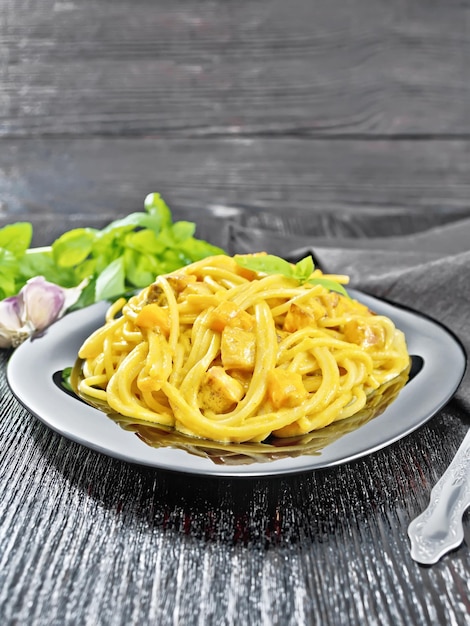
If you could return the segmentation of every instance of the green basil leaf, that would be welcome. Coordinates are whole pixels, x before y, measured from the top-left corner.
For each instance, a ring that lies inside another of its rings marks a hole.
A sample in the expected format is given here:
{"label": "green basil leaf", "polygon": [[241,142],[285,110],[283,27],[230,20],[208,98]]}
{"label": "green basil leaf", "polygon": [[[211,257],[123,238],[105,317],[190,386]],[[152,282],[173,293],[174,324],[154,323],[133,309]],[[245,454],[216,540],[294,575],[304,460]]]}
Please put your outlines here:
{"label": "green basil leaf", "polygon": [[0,253],[0,299],[15,295],[22,285],[18,283],[17,276],[16,265],[4,264],[4,255]]}
{"label": "green basil leaf", "polygon": [[89,228],[78,228],[65,233],[56,240],[52,246],[52,251],[55,262],[60,267],[72,267],[84,261],[92,251],[93,243],[96,240],[97,230]]}
{"label": "green basil leaf", "polygon": [[124,253],[124,264],[126,276],[126,282],[132,286],[138,288],[142,288],[147,286],[153,282],[158,274],[161,273],[160,268],[160,264],[157,258],[150,255],[144,255],[141,253],[129,248]]}
{"label": "green basil leaf", "polygon": [[74,392],[73,385],[72,387],[71,381],[72,367],[67,367],[62,370],[61,377],[61,385],[65,390],[70,392]]}
{"label": "green basil leaf", "polygon": [[73,273],[74,277],[73,285],[69,286],[74,286],[80,283],[85,279],[89,279],[95,275],[96,271],[96,263],[95,259],[91,258],[86,260],[75,268]]}
{"label": "green basil leaf", "polygon": [[0,248],[3,248],[9,251],[16,257],[22,256],[26,251],[30,245],[33,231],[31,223],[27,222],[17,222],[12,224],[7,225],[0,229]]}
{"label": "green basil leaf", "polygon": [[111,263],[101,272],[96,281],[95,292],[96,301],[112,299],[122,295],[125,291],[125,275],[123,257],[119,257]]}
{"label": "green basil leaf", "polygon": [[145,199],[145,211],[133,213],[111,222],[101,230],[90,228],[79,228],[68,231],[56,239],[49,249],[30,249],[32,237],[32,224],[19,222],[0,229],[0,297],[15,295],[28,279],[40,274],[49,281],[65,287],[77,286],[85,277],[89,281],[74,306],[74,310],[87,306],[97,300],[112,299],[153,282],[158,274],[166,273],[208,256],[226,253],[222,249],[194,238],[195,224],[187,221],[173,222],[169,207],[158,193],[151,193]]}
{"label": "green basil leaf", "polygon": [[172,217],[170,209],[163,199],[160,194],[154,192],[147,195],[144,202],[145,210],[152,216],[158,218],[159,230],[168,227],[172,224]]}
{"label": "green basil leaf", "polygon": [[210,256],[222,255],[226,254],[224,250],[203,240],[200,240],[192,237],[180,243],[180,249],[188,260],[188,263],[194,262]]}
{"label": "green basil leaf", "polygon": [[179,249],[173,248],[175,249],[167,249],[162,256],[161,261],[161,273],[166,274],[174,271],[182,267],[188,263],[184,255]]}
{"label": "green basil leaf", "polygon": [[235,259],[238,264],[243,267],[257,272],[269,274],[278,274],[298,280],[302,284],[306,282],[314,285],[319,284],[330,290],[349,297],[348,293],[341,284],[331,279],[323,277],[307,280],[313,271],[314,267],[313,261],[310,256],[303,259],[293,266],[282,258],[273,255],[245,256],[240,256],[236,255]]}
{"label": "green basil leaf", "polygon": [[55,262],[51,249],[30,249],[19,261],[19,272],[24,281],[35,276],[41,275],[48,281],[55,283],[64,287],[73,287],[81,281],[75,279],[75,273],[74,268],[63,268],[58,266]]}
{"label": "green basil leaf", "polygon": [[311,256],[307,256],[295,264],[294,272],[294,276],[301,282],[301,284],[308,280],[314,270],[314,265],[313,260]]}
{"label": "green basil leaf", "polygon": [[249,256],[236,256],[235,259],[238,264],[243,267],[260,273],[269,274],[279,274],[288,277],[294,277],[294,268],[289,262],[279,257],[267,254],[269,255]]}
{"label": "green basil leaf", "polygon": [[139,231],[127,234],[125,238],[125,246],[142,253],[147,254],[159,255],[164,251],[165,247],[160,240],[154,231],[147,229],[139,230]]}
{"label": "green basil leaf", "polygon": [[123,251],[125,248],[125,238],[129,230],[120,228],[115,231],[103,232],[105,231],[100,232],[93,244],[92,251],[92,256],[96,262],[96,271],[98,274],[105,269],[105,267],[115,259],[122,255]]}
{"label": "green basil leaf", "polygon": [[79,310],[86,307],[91,305],[97,301],[95,296],[96,292],[96,280],[94,277],[84,288],[81,292],[79,299],[70,307],[69,311]]}
{"label": "green basil leaf", "polygon": [[325,278],[316,278],[306,281],[313,285],[321,285],[330,290],[341,294],[349,298],[349,295],[343,285],[331,279]]}
{"label": "green basil leaf", "polygon": [[196,228],[194,223],[186,221],[178,221],[171,226],[170,231],[175,243],[178,244],[188,239],[193,236]]}
{"label": "green basil leaf", "polygon": [[18,260],[12,252],[4,248],[0,248],[0,298],[3,298],[15,295],[18,290],[22,285],[18,284],[18,267],[19,263]]}
{"label": "green basil leaf", "polygon": [[149,228],[154,229],[158,226],[158,221],[148,214],[143,212],[134,212],[122,218],[120,218],[111,222],[100,231],[103,233],[116,232],[120,230],[127,232],[140,228]]}
{"label": "green basil leaf", "polygon": [[13,296],[17,293],[18,287],[16,282],[13,276],[4,275],[0,275],[0,299],[9,298],[7,297]]}

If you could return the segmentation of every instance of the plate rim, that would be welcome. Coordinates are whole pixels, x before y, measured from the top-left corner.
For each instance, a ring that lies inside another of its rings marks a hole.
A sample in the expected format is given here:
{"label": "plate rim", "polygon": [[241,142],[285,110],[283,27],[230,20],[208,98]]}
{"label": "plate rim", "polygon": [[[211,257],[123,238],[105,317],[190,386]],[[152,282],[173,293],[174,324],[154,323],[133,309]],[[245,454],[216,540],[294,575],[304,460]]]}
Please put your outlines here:
{"label": "plate rim", "polygon": [[[138,449],[152,451],[152,455],[130,453],[114,447],[96,440],[96,432],[93,440],[70,429],[45,414],[42,404],[38,405],[25,394],[23,383],[18,384],[17,370],[28,354],[36,350],[35,342],[44,342],[39,345],[44,347],[69,326],[73,324],[73,320],[83,318],[80,328],[84,328],[90,316],[96,327],[104,322],[104,314],[111,303],[103,301],[67,315],[53,324],[41,338],[27,340],[11,354],[7,364],[7,381],[11,391],[22,406],[46,426],[67,439],[105,455],[131,464],[144,466],[159,470],[210,477],[233,478],[271,477],[309,472],[345,464],[367,456],[387,447],[407,436],[430,420],[455,394],[466,372],[468,359],[465,347],[459,337],[444,324],[425,313],[403,304],[358,289],[348,289],[351,296],[360,300],[380,305],[395,312],[399,319],[423,320],[443,338],[453,346],[461,361],[445,393],[441,394],[432,411],[428,410],[420,418],[390,437],[342,457],[335,456],[326,462],[312,462],[323,456],[302,455],[298,457],[244,465],[216,465],[209,459],[197,457],[185,451],[172,448],[154,448],[142,442]],[[69,400],[63,400],[62,404],[73,402],[80,405],[81,410],[100,415],[99,428],[105,419],[108,427],[112,424],[119,429],[114,434],[125,442],[129,438],[138,439],[134,433],[122,429],[103,413],[68,395]],[[358,429],[341,437],[341,441],[359,431],[368,433],[371,428],[365,431],[370,424],[376,422],[397,406],[406,386],[386,411]],[[428,367],[425,362],[422,370],[409,384],[410,389],[416,379],[421,380]],[[191,457],[193,463],[179,465],[182,456]],[[66,399],[67,395],[55,386],[58,397]],[[169,451],[177,460],[165,460]],[[323,450],[331,449],[335,442]],[[307,462],[298,463],[299,458]]]}

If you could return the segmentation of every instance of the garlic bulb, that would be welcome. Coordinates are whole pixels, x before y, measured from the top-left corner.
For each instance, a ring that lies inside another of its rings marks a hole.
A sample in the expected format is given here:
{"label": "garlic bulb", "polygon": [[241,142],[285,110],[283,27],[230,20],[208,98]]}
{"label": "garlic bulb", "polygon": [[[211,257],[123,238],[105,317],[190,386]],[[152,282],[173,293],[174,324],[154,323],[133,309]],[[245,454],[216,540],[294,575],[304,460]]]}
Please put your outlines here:
{"label": "garlic bulb", "polygon": [[32,335],[43,331],[64,314],[78,299],[86,283],[82,283],[76,287],[68,289],[47,281],[41,276],[37,276],[27,281],[27,282],[18,294],[0,301],[0,348],[15,348]]}

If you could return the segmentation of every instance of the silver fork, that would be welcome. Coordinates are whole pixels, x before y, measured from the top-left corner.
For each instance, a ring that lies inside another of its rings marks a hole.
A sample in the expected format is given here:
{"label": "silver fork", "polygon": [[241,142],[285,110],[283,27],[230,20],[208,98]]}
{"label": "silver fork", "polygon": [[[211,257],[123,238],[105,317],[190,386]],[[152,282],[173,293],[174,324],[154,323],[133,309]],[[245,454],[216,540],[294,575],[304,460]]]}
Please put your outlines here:
{"label": "silver fork", "polygon": [[411,555],[414,560],[420,563],[430,565],[435,563],[445,554],[460,545],[464,536],[462,521],[463,514],[470,504],[470,430],[469,430],[450,465],[431,491],[429,505],[420,515],[411,522],[408,528],[408,533],[411,543]]}

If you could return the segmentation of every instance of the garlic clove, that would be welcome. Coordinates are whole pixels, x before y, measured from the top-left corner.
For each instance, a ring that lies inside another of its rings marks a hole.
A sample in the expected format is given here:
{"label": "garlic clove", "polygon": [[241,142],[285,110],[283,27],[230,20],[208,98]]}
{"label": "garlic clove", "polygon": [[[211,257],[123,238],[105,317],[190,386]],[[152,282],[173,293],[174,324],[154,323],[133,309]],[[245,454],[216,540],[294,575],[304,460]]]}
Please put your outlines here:
{"label": "garlic clove", "polygon": [[65,313],[78,299],[88,281],[84,281],[76,287],[67,289],[46,281],[44,277],[38,276],[27,281],[17,296],[10,297],[0,301],[0,348],[15,348],[33,334],[42,332]]}
{"label": "garlic clove", "polygon": [[21,343],[30,335],[31,331],[30,325],[25,325],[22,319],[23,307],[22,297],[17,296],[13,296],[0,301],[0,348],[4,348],[15,347]]}
{"label": "garlic clove", "polygon": [[63,288],[47,281],[41,276],[37,276],[27,281],[26,285],[21,290],[19,296],[22,298],[24,306],[23,311],[23,322],[30,322],[33,327],[36,331],[42,331],[55,321],[59,316],[63,308],[65,300],[65,294]]}

